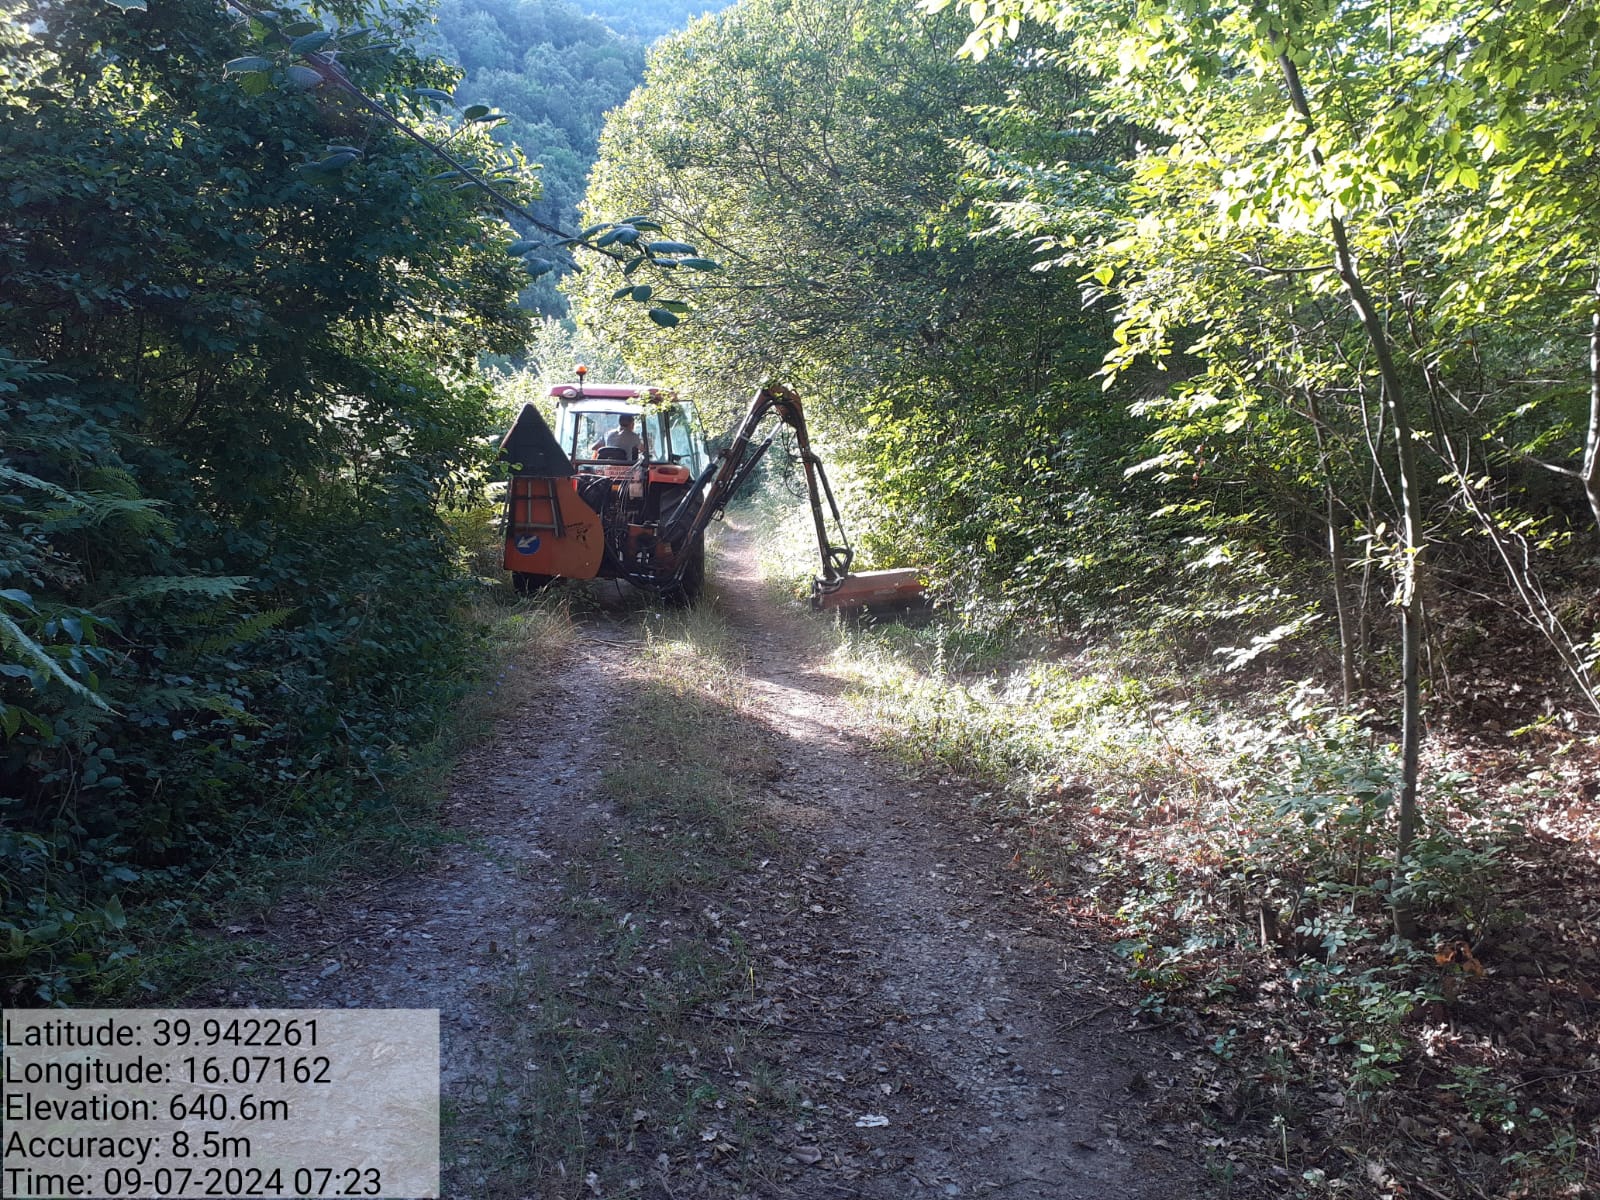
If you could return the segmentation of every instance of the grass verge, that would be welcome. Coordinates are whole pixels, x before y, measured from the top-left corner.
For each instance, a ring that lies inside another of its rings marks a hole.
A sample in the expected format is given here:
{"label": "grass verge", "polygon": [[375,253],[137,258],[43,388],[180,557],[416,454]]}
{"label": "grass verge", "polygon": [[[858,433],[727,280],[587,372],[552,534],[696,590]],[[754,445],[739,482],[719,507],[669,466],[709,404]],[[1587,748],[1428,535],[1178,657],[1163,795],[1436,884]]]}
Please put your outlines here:
{"label": "grass verge", "polygon": [[[1225,1180],[1241,1170],[1273,1195],[1581,1197],[1600,1187],[1600,934],[1595,927],[1598,814],[1578,799],[1600,760],[1594,740],[1537,729],[1498,744],[1434,737],[1425,769],[1425,835],[1398,876],[1388,859],[1397,768],[1391,732],[1374,713],[1345,714],[1312,685],[1256,677],[1248,694],[1234,677],[1161,674],[1102,650],[1069,660],[1038,657],[982,631],[938,623],[916,631],[892,625],[841,635],[836,663],[884,734],[916,770],[942,776],[1024,832],[1033,893],[1061,919],[1093,928],[1126,962],[1150,1021],[1183,1025],[1208,1048],[1182,1080]],[[1394,886],[1406,888],[1429,934],[1414,944],[1393,938],[1388,907]]]}
{"label": "grass verge", "polygon": [[752,868],[782,853],[754,795],[776,766],[770,731],[747,715],[741,676],[723,629],[707,606],[671,616],[643,610],[634,617],[642,640],[622,679],[611,679],[613,707],[601,723],[598,789],[609,816],[569,848],[565,945],[514,975],[501,990],[500,1003],[511,1044],[502,1058],[522,1069],[495,1081],[486,1105],[464,1117],[479,1138],[456,1168],[495,1196],[596,1197],[699,1193],[714,1181],[737,1192],[759,1187],[764,1130],[796,1105],[775,1060],[771,1034],[741,1012],[756,966],[745,936],[747,913],[761,898],[752,889]]}

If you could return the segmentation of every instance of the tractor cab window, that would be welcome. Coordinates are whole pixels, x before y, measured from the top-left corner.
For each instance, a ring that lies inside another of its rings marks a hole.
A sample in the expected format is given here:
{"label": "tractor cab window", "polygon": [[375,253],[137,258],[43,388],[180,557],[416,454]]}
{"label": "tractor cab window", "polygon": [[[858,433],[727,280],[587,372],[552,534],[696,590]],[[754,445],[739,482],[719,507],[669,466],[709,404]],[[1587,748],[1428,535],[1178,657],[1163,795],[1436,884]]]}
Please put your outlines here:
{"label": "tractor cab window", "polygon": [[575,456],[581,458],[593,457],[595,446],[603,439],[605,434],[614,424],[614,419],[609,414],[583,413],[577,415],[575,420],[574,451]]}
{"label": "tractor cab window", "polygon": [[689,431],[681,421],[670,421],[665,444],[669,447],[669,453],[672,461],[689,467],[692,472],[696,465],[692,462],[693,452]]}
{"label": "tractor cab window", "polygon": [[641,436],[643,450],[648,453],[653,441],[648,423],[642,431],[639,416],[633,416],[633,429],[631,434],[621,429],[621,420],[631,414],[620,411],[594,411],[574,414],[573,435],[570,447],[572,455],[576,461],[614,460],[622,462],[635,461],[641,448]]}
{"label": "tractor cab window", "polygon": [[558,397],[555,426],[556,437],[578,469],[591,472],[608,465],[632,461],[632,455],[618,459],[611,451],[602,456],[599,448],[626,415],[634,416],[634,433],[643,439],[643,450],[652,462],[678,464],[697,477],[704,471],[708,459],[692,403],[674,400],[652,389],[645,397],[616,398],[611,408],[607,398]]}
{"label": "tractor cab window", "polygon": [[703,445],[695,430],[692,409],[688,404],[677,404],[675,408],[664,412],[663,416],[669,423],[666,437],[660,444],[668,446],[672,461],[688,468],[692,474],[698,476],[705,467]]}
{"label": "tractor cab window", "polygon": [[662,448],[667,446],[665,416],[662,410],[657,409],[646,412],[643,417],[643,429],[653,457],[659,459],[662,455]]}

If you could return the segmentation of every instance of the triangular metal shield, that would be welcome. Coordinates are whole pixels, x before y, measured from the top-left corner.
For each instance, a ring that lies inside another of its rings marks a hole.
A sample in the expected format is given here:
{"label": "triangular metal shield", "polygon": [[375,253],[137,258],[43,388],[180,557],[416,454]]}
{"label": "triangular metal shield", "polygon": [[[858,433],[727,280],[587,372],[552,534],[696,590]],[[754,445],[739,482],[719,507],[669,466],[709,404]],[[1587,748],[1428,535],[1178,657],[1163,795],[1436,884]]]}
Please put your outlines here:
{"label": "triangular metal shield", "polygon": [[510,461],[513,475],[541,477],[564,477],[573,475],[573,464],[563,451],[543,417],[533,404],[527,404],[511,429],[501,443],[501,457]]}

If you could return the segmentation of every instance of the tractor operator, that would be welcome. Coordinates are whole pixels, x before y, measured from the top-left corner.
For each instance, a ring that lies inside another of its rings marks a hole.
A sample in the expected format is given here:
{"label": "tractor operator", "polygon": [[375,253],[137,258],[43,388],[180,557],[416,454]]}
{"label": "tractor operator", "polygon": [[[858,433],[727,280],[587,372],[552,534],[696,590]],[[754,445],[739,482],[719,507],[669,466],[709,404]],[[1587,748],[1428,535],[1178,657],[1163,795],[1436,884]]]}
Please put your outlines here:
{"label": "tractor operator", "polygon": [[626,451],[630,461],[636,458],[645,448],[644,439],[635,430],[635,419],[634,414],[619,414],[617,427],[608,432],[593,448],[596,456],[603,447],[621,448]]}

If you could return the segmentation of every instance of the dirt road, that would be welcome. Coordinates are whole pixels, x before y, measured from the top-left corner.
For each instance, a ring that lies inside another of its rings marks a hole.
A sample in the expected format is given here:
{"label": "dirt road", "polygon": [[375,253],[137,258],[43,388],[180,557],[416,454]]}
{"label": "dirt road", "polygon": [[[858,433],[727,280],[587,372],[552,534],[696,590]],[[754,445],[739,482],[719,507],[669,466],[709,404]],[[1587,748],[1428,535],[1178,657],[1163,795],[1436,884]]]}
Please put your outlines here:
{"label": "dirt road", "polygon": [[[710,744],[670,761],[660,721],[633,747],[634,699],[656,685],[651,657],[671,651],[645,611],[582,617],[576,647],[553,678],[527,662],[515,709],[458,768],[447,820],[460,839],[413,877],[356,885],[286,919],[281,937],[321,947],[281,981],[289,1004],[442,1009],[447,1197],[838,1197],[977,1196],[1172,1200],[1209,1193],[1186,1123],[1157,1085],[1184,1048],[1136,1026],[1106,950],[1048,917],[1031,896],[1006,829],[972,813],[955,787],[911,779],[874,750],[819,654],[815,626],[766,599],[741,539],[724,539],[713,602],[724,623],[719,661],[734,665],[711,686],[657,697],[657,708]],[[651,769],[683,779],[694,802],[652,798]]]}

